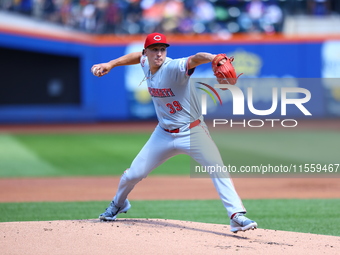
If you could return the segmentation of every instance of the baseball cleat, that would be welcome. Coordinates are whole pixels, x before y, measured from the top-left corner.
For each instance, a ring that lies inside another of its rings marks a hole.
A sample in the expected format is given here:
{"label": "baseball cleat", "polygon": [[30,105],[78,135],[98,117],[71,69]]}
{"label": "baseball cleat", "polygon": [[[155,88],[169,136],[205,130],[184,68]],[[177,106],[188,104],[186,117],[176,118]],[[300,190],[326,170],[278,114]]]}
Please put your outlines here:
{"label": "baseball cleat", "polygon": [[254,221],[244,216],[244,213],[238,213],[231,219],[230,220],[230,227],[231,227],[230,231],[234,233],[236,233],[239,231],[246,231],[251,229],[253,230],[257,228],[257,223]]}
{"label": "baseball cleat", "polygon": [[114,204],[114,200],[113,202],[112,200],[109,206],[104,213],[100,214],[99,219],[102,221],[114,221],[119,213],[127,213],[127,211],[131,208],[131,204],[129,203],[128,199],[126,199],[123,205],[124,206],[118,207]]}

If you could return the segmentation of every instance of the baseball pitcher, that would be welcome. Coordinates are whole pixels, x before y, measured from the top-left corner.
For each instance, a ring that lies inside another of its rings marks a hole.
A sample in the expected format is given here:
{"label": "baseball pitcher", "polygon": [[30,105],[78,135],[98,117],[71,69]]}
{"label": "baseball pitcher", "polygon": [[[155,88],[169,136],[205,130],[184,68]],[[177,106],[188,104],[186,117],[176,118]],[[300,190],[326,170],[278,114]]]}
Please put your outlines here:
{"label": "baseball pitcher", "polygon": [[[108,74],[112,68],[127,65],[140,64],[145,74],[143,81],[146,82],[155,107],[157,117],[159,122],[152,135],[128,168],[121,177],[116,194],[105,212],[99,215],[100,220],[107,221],[114,221],[119,213],[126,213],[131,207],[127,197],[138,182],[147,177],[149,173],[171,157],[180,154],[187,154],[203,166],[224,166],[221,156],[210,135],[201,113],[201,105],[195,88],[189,80],[197,65],[212,63],[212,67],[218,82],[223,83],[235,84],[238,78],[231,63],[233,59],[223,54],[198,53],[192,56],[176,59],[167,58],[167,49],[169,45],[165,36],[159,33],[151,33],[146,38],[143,51],[131,53],[105,63],[95,64],[91,69],[92,73],[98,77]],[[237,193],[229,176],[221,176],[216,172],[210,174],[213,183],[230,218],[231,231],[235,233],[257,228],[257,223],[251,220],[245,216],[246,211]]]}

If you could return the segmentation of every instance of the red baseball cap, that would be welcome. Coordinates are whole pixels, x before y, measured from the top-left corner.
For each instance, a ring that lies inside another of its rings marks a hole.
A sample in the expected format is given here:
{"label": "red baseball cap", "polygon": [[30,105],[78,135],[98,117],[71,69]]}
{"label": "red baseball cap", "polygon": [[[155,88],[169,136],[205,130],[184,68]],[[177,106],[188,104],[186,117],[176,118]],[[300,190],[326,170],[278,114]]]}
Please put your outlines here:
{"label": "red baseball cap", "polygon": [[152,33],[147,36],[145,41],[144,48],[145,49],[150,46],[154,44],[163,44],[167,46],[165,47],[167,47],[171,46],[167,43],[166,38],[166,36],[160,33]]}

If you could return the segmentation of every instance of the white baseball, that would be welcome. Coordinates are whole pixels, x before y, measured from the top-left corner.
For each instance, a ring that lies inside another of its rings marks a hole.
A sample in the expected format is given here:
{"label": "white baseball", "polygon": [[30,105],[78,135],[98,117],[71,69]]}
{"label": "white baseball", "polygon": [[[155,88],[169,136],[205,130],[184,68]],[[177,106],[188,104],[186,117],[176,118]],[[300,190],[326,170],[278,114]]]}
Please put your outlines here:
{"label": "white baseball", "polygon": [[98,76],[100,72],[99,69],[99,67],[98,66],[94,66],[91,71],[92,71],[93,75]]}

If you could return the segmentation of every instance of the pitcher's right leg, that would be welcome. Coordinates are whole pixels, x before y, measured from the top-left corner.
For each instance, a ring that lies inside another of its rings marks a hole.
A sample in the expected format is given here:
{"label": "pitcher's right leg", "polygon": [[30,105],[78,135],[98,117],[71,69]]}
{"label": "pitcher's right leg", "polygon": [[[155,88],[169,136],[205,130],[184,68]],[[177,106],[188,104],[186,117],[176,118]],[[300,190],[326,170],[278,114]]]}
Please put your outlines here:
{"label": "pitcher's right leg", "polygon": [[[173,139],[171,135],[163,134],[166,132],[157,127],[147,142],[139,153],[133,161],[130,168],[125,171],[121,177],[118,187],[117,192],[113,200],[107,210],[112,211],[117,208],[124,208],[121,210],[116,210],[118,215],[119,211],[124,212],[126,208],[131,208],[126,204],[129,204],[127,198],[129,194],[133,189],[135,185],[148,175],[151,171],[171,157],[177,154],[173,147]],[[111,217],[113,220],[117,217]],[[108,209],[112,206],[112,210]],[[110,220],[108,216],[106,220]]]}

